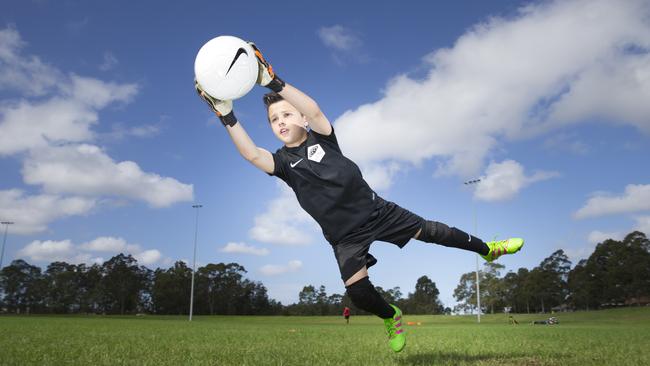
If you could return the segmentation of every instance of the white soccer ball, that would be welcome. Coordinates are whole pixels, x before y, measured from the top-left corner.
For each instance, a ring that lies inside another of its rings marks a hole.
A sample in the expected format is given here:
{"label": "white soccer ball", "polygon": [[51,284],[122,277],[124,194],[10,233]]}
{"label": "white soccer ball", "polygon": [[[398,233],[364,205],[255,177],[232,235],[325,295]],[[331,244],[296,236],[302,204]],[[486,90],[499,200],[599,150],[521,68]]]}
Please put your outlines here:
{"label": "white soccer ball", "polygon": [[195,76],[198,82],[206,92],[217,99],[226,100],[233,100],[241,97],[248,93],[255,84],[258,76],[258,63],[253,48],[246,42],[236,37],[230,36],[219,36],[205,43],[198,52],[194,65]]}

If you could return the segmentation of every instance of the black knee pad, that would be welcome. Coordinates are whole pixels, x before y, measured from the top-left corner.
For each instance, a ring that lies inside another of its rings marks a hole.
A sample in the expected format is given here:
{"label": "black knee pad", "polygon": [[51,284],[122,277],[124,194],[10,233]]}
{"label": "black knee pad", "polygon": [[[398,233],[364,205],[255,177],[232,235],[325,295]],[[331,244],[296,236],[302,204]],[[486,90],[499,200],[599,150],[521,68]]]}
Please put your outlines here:
{"label": "black knee pad", "polygon": [[426,220],[422,226],[422,230],[418,239],[422,241],[432,243],[436,243],[444,245],[451,242],[452,236],[452,232],[450,228],[445,224],[440,222]]}

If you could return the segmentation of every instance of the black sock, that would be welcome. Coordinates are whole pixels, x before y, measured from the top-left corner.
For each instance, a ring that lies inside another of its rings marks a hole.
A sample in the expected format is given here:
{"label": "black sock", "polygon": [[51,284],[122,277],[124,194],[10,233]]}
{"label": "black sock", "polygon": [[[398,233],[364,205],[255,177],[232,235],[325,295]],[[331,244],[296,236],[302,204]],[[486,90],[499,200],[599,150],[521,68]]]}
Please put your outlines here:
{"label": "black sock", "polygon": [[394,309],[382,298],[370,281],[368,277],[366,277],[346,287],[348,295],[356,307],[376,315],[383,319],[392,318],[395,313]]}
{"label": "black sock", "polygon": [[471,251],[484,255],[489,254],[489,247],[480,239],[454,227],[449,227],[443,223],[432,221],[425,221],[418,239],[425,242],[434,243],[449,247],[453,247]]}

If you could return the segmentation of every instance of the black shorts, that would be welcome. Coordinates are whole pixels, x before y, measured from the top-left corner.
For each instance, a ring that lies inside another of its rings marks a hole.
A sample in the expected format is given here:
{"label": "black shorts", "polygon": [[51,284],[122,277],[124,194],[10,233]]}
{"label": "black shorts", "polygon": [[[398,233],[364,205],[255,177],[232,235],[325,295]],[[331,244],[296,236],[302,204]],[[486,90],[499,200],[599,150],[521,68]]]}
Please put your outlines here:
{"label": "black shorts", "polygon": [[421,217],[393,203],[376,196],[377,205],[370,217],[362,226],[346,235],[336,243],[331,244],[339,266],[341,277],[344,282],[365,266],[370,267],[378,262],[369,252],[370,245],[376,240],[392,243],[401,248],[405,246],[408,242],[421,228],[425,220]]}

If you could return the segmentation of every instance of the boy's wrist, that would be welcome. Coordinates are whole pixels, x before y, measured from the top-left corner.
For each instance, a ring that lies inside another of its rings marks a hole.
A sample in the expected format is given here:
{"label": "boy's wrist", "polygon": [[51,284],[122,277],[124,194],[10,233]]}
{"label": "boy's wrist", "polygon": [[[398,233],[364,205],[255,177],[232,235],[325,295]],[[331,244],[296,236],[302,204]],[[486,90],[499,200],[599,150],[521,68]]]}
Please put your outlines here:
{"label": "boy's wrist", "polygon": [[220,100],[211,96],[203,90],[199,83],[195,79],[194,83],[195,89],[199,96],[203,100],[208,104],[210,108],[219,118],[224,126],[233,126],[238,122],[234,114],[233,105],[232,100]]}
{"label": "boy's wrist", "polygon": [[284,89],[285,82],[277,76],[273,70],[273,67],[268,63],[264,57],[261,52],[253,42],[248,42],[250,46],[254,49],[256,57],[258,62],[259,70],[257,82],[260,85],[268,88],[274,92],[278,93]]}
{"label": "boy's wrist", "polygon": [[277,93],[281,92],[284,88],[286,84],[285,83],[285,82],[276,75],[275,76],[266,86],[268,88],[274,92]]}
{"label": "boy's wrist", "polygon": [[225,115],[222,115],[218,114],[218,116],[225,128],[227,126],[233,127],[236,123],[237,125],[238,121],[234,113],[234,111],[232,111]]}

